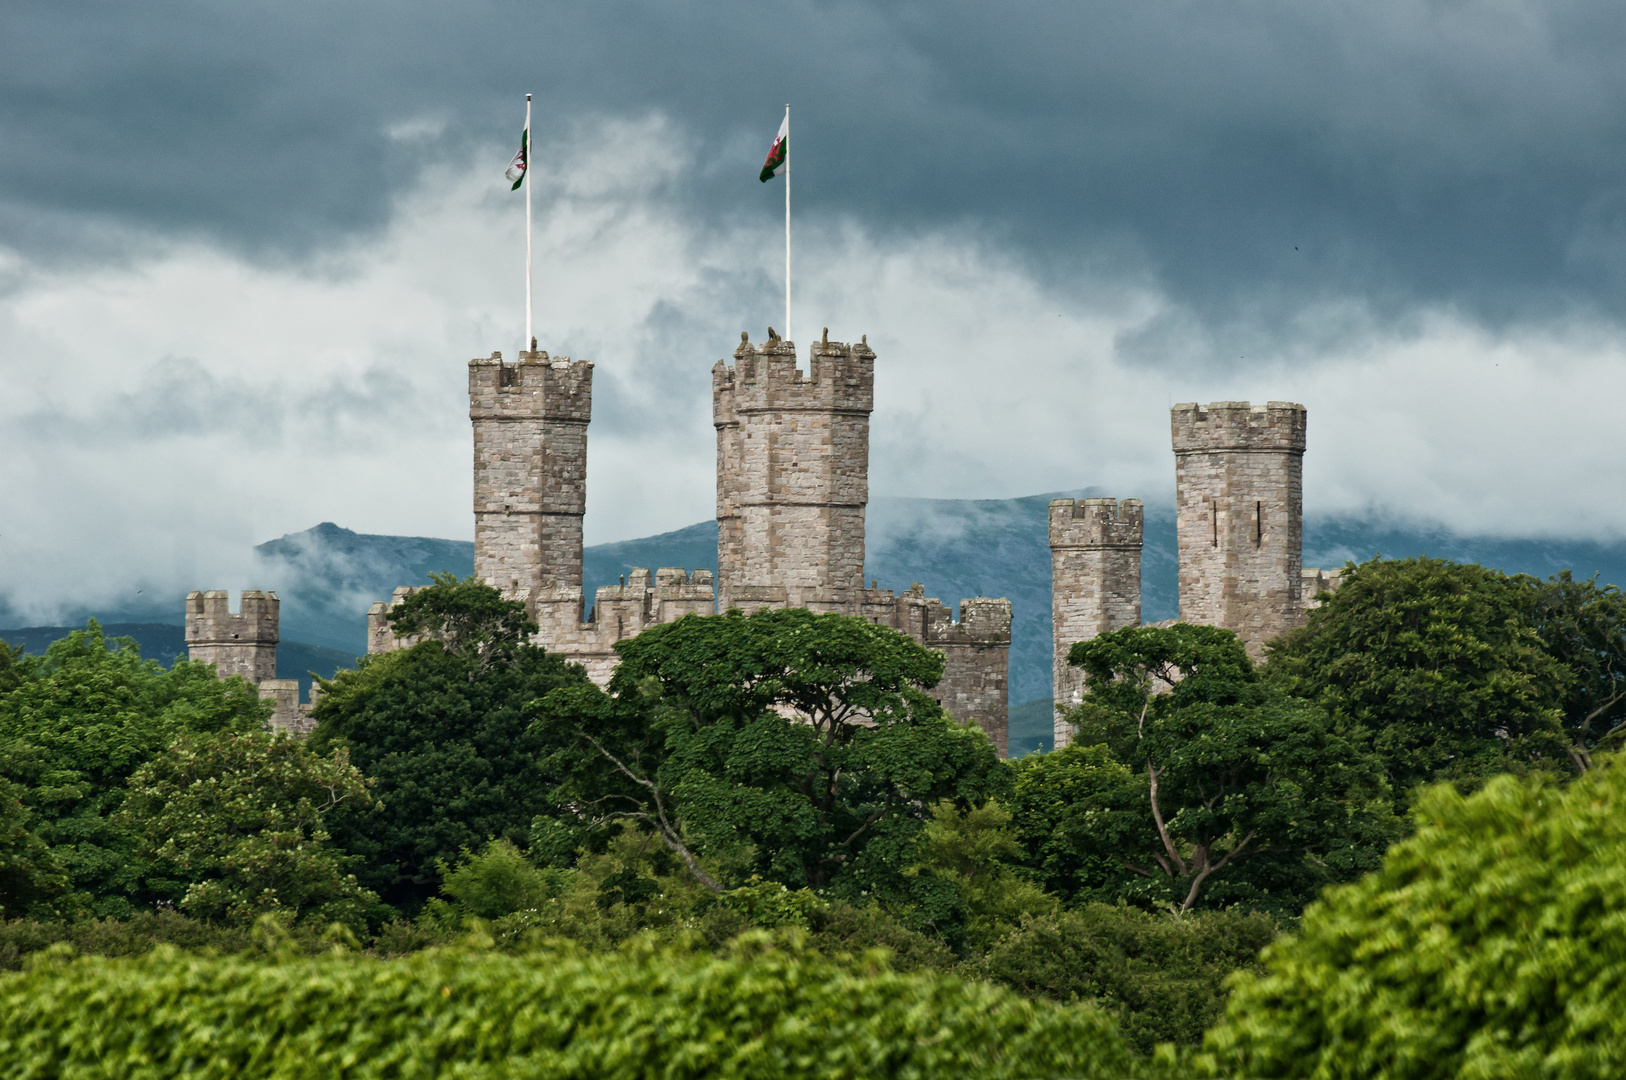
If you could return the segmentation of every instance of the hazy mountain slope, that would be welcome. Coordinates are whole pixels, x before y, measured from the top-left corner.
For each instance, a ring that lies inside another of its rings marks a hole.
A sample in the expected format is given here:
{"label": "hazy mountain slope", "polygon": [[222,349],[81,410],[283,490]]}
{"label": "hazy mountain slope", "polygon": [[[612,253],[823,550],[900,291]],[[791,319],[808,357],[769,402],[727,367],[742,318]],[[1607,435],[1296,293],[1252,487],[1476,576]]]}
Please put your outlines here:
{"label": "hazy mountain slope", "polygon": [[[1048,504],[1052,497],[1085,497],[1093,489],[1000,500],[874,499],[869,507],[867,577],[900,592],[916,581],[950,606],[975,595],[1010,597],[1013,603],[1012,708],[1049,696],[1050,676]],[[365,648],[365,610],[375,600],[387,599],[396,585],[426,583],[430,571],[445,570],[460,576],[473,572],[471,542],[362,534],[325,523],[257,546],[261,587],[279,591],[287,660],[278,662],[286,678],[311,667],[324,673]],[[1381,554],[1392,558],[1425,553],[1544,577],[1568,567],[1584,578],[1598,572],[1603,582],[1626,583],[1626,543],[1551,540],[1527,541],[1457,535],[1368,520],[1311,518],[1305,522],[1305,564],[1328,567]],[[586,548],[583,583],[590,603],[597,586],[611,584],[635,566],[715,569],[715,522],[707,521],[665,534]],[[1143,617],[1149,622],[1178,614],[1173,506],[1148,506],[1143,568]],[[174,641],[136,634],[148,655],[180,651],[181,596],[160,605],[142,596],[139,619],[120,612],[89,612],[114,623],[173,623]],[[1048,738],[1049,710],[1043,706],[1014,713],[1013,744]],[[31,631],[0,631],[8,640]],[[295,660],[296,647],[315,650]]]}
{"label": "hazy mountain slope", "polygon": [[[312,671],[326,679],[342,667],[354,667],[356,657],[354,652],[326,648],[297,641],[282,640],[279,644],[277,656],[277,678],[300,681],[302,697],[308,698]],[[143,657],[156,660],[166,667],[185,654],[184,630],[182,625],[165,623],[112,623],[101,626],[107,638],[129,637],[135,640]],[[41,654],[53,642],[67,636],[72,631],[81,627],[31,627],[0,631],[0,639],[14,645],[22,645],[28,653]]]}

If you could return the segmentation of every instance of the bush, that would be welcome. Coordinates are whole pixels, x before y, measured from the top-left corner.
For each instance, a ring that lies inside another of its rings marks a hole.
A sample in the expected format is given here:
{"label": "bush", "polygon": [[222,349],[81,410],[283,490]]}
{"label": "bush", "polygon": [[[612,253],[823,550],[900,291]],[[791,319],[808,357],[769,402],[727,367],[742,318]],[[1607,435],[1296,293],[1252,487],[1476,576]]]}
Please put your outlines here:
{"label": "bush", "polygon": [[1116,1014],[1129,1040],[1144,1054],[1163,1041],[1192,1047],[1201,1041],[1204,1030],[1219,1018],[1225,1003],[1225,979],[1233,972],[1255,966],[1260,949],[1274,938],[1278,927],[1267,915],[1230,910],[1192,913],[1176,919],[1122,906],[1094,903],[1048,916],[1032,918],[965,967],[966,973],[1056,1001],[1093,1000]]}
{"label": "bush", "polygon": [[1445,785],[1423,790],[1415,812],[1417,834],[1391,849],[1381,870],[1352,885],[1331,889],[1304,913],[1301,936],[1271,946],[1264,951],[1265,975],[1236,982],[1225,1022],[1208,1034],[1209,1067],[1255,1077],[1614,1077],[1626,1070],[1626,1017],[1620,1009],[1626,960],[1626,767],[1614,762],[1562,789],[1549,779],[1498,777],[1470,798]]}
{"label": "bush", "polygon": [[742,938],[732,955],[721,957],[644,949],[592,956],[557,950],[517,958],[460,947],[385,962],[349,955],[276,961],[190,957],[165,948],[139,960],[47,958],[26,973],[0,976],[0,1055],[20,1077],[87,1072],[154,1077],[368,1077],[454,1074],[461,1077],[692,1077],[1021,1076],[1122,1077],[1133,1061],[1112,1019],[1094,1008],[1026,1001],[1006,990],[931,973],[899,974],[875,963],[843,965],[798,949],[777,947],[760,931]]}

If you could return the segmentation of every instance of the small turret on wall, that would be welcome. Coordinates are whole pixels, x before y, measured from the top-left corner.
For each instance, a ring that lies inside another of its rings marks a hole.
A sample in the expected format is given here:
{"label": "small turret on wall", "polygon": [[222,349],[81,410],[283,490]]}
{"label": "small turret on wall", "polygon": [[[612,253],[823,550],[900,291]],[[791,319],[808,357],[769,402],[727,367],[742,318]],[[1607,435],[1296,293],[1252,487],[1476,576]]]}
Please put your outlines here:
{"label": "small turret on wall", "polygon": [[280,600],[275,592],[243,590],[238,613],[231,612],[229,594],[225,590],[193,591],[187,595],[185,603],[185,636],[189,659],[212,664],[221,678],[239,676],[257,687],[260,696],[276,703],[270,723],[273,729],[304,735],[314,726],[310,713],[315,704],[318,691],[313,685],[310,703],[299,703],[298,681],[276,679],[276,657],[279,634]]}

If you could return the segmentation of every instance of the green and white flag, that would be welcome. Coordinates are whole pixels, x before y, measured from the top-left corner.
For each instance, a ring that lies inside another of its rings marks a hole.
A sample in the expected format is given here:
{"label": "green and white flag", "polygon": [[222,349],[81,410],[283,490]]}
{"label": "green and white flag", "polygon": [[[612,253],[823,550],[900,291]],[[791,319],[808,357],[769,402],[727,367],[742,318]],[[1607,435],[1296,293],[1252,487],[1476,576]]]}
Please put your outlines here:
{"label": "green and white flag", "polygon": [[506,178],[512,182],[511,190],[518,190],[524,181],[528,165],[528,154],[529,132],[528,127],[522,131],[521,147],[505,171]]}
{"label": "green and white flag", "polygon": [[760,182],[766,182],[784,171],[788,160],[788,132],[789,118],[788,111],[776,136],[759,176]]}

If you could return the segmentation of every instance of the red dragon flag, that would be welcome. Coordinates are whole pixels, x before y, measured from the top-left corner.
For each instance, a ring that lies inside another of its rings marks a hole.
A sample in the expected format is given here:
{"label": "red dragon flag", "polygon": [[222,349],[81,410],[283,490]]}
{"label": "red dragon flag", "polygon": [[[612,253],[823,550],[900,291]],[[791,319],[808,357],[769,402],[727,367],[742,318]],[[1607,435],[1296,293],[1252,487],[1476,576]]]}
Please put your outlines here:
{"label": "red dragon flag", "polygon": [[780,127],[762,168],[759,178],[761,182],[766,182],[784,171],[788,160],[788,134],[789,118],[788,111]]}
{"label": "red dragon flag", "polygon": [[505,171],[506,178],[512,182],[511,190],[518,190],[524,181],[528,165],[528,152],[529,132],[528,125],[522,132],[521,147]]}

